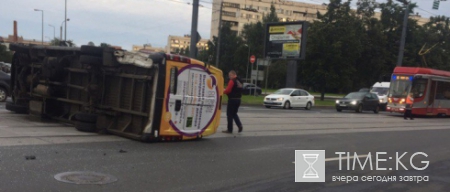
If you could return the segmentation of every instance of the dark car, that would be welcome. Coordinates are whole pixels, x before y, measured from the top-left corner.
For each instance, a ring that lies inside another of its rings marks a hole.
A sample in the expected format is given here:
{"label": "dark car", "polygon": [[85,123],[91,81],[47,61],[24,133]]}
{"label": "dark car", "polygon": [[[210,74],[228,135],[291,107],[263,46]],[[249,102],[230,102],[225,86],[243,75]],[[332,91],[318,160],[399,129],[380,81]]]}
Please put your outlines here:
{"label": "dark car", "polygon": [[10,73],[11,69],[11,64],[2,62],[0,62],[0,71],[2,71],[6,73]]}
{"label": "dark car", "polygon": [[379,99],[377,95],[373,93],[365,92],[352,92],[345,96],[344,98],[336,100],[336,109],[339,113],[343,110],[354,110],[359,113],[363,111],[373,111],[374,113],[378,113],[380,109],[379,104]]}
{"label": "dark car", "polygon": [[243,87],[242,94],[247,95],[253,95],[255,91],[256,91],[257,96],[258,94],[259,96],[262,92],[261,88],[253,84],[247,83],[243,83]]}
{"label": "dark car", "polygon": [[0,71],[0,102],[2,102],[6,101],[7,97],[10,93],[10,79],[11,79],[10,75],[2,71]]}

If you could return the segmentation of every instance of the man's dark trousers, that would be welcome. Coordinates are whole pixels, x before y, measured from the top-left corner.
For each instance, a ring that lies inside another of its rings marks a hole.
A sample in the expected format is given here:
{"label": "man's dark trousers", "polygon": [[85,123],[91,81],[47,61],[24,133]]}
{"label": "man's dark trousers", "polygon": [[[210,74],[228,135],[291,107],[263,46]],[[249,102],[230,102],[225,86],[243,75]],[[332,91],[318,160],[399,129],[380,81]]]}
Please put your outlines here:
{"label": "man's dark trousers", "polygon": [[411,120],[414,119],[412,115],[412,110],[407,108],[404,113],[404,119],[410,118]]}
{"label": "man's dark trousers", "polygon": [[232,132],[233,130],[233,118],[236,123],[238,127],[242,127],[242,124],[237,113],[238,113],[238,109],[240,105],[241,101],[241,99],[230,99],[228,100],[227,111],[227,121],[228,125],[227,126],[228,132]]}

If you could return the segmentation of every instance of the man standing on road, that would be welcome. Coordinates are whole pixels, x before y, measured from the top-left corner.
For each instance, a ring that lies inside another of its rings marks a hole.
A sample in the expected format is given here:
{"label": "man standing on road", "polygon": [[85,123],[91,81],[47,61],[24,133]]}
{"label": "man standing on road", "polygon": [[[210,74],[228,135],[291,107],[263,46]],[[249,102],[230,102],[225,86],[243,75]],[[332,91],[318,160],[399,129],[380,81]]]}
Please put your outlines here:
{"label": "man standing on road", "polygon": [[239,77],[238,79],[236,72],[233,70],[231,70],[228,75],[230,80],[229,79],[228,85],[225,91],[223,92],[228,96],[227,113],[227,131],[223,131],[223,133],[232,133],[233,131],[233,119],[237,125],[239,130],[237,131],[242,132],[243,128],[242,124],[237,113],[238,113],[238,110],[241,103],[242,91],[242,81]]}
{"label": "man standing on road", "polygon": [[414,118],[412,116],[412,107],[414,100],[413,95],[412,91],[411,94],[410,92],[406,99],[406,105],[404,114],[404,118],[406,121],[409,116],[410,120],[414,120]]}

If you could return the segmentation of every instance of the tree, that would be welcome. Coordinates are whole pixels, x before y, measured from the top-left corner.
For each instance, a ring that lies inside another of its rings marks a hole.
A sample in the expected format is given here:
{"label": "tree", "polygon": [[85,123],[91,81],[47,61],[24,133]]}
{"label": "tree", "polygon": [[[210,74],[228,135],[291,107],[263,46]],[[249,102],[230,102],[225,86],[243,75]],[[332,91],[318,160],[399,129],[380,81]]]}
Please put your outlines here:
{"label": "tree", "polygon": [[13,55],[12,52],[8,51],[7,52],[7,47],[5,45],[1,44],[0,45],[0,61],[2,61],[8,63],[12,63],[12,59]]}
{"label": "tree", "polygon": [[[247,59],[244,59],[245,63],[248,63],[248,52],[250,49],[250,55],[255,55],[256,58],[263,58],[264,54],[265,32],[265,24],[273,22],[279,22],[279,18],[278,18],[274,4],[272,2],[270,9],[270,13],[263,17],[263,22],[260,22],[245,24],[241,33],[241,36],[243,40],[245,48],[240,51],[245,52],[246,50],[247,54],[242,53],[241,55]],[[269,72],[270,79],[278,79],[276,81],[269,81],[269,87],[273,87],[274,85],[279,86],[284,85],[284,83],[281,85],[278,80],[283,78],[287,72],[281,73],[278,72],[282,69],[286,70],[285,66],[281,65],[271,65]],[[246,71],[247,65],[243,65]],[[240,74],[245,74],[247,71],[244,72]]]}
{"label": "tree", "polygon": [[325,92],[339,92],[348,91],[353,88],[353,81],[358,65],[357,59],[360,58],[363,48],[362,40],[363,36],[364,28],[361,21],[355,15],[354,11],[351,11],[350,5],[350,1],[343,3],[339,0],[331,0],[327,8],[327,12],[323,15],[318,13],[319,21],[315,21],[309,28],[309,34],[306,60],[303,67],[303,75],[306,79],[305,84],[314,88],[321,92],[321,100],[323,100]]}
{"label": "tree", "polygon": [[89,41],[87,45],[91,46],[95,46],[95,44],[91,41]]}
{"label": "tree", "polygon": [[[431,17],[429,22],[424,25],[422,32],[424,39],[423,43],[420,57],[422,66],[445,70],[450,70],[450,57],[449,53],[450,49],[450,17],[442,16],[435,17]],[[425,53],[429,50],[427,54]]]}
{"label": "tree", "polygon": [[212,42],[214,41],[218,38],[214,37],[213,36],[213,41],[207,41],[208,47],[209,48],[202,50],[199,51],[198,59],[208,64],[213,65],[215,64],[213,64],[215,61],[215,44]]}
{"label": "tree", "polygon": [[276,12],[276,9],[273,2],[272,1],[270,9],[270,13],[269,14],[264,16],[263,19],[263,23],[266,24],[272,22],[279,22],[279,19]]}
{"label": "tree", "polygon": [[50,41],[50,45],[55,46],[61,46],[76,47],[76,46],[75,42],[74,44],[72,40],[63,41],[59,40],[61,39],[55,38]]}
{"label": "tree", "polygon": [[101,42],[100,47],[110,47],[111,45],[107,43],[102,43]]}
{"label": "tree", "polygon": [[[240,51],[238,48],[243,44],[243,41],[241,37],[237,36],[236,32],[231,30],[231,24],[227,23],[225,23],[221,28],[221,38],[219,60],[219,67],[223,72],[225,76],[230,70],[234,70],[236,66],[235,67],[236,63],[235,57],[236,53]],[[239,74],[243,74],[244,73],[238,72]],[[237,53],[241,56],[242,54]],[[242,58],[239,59],[242,61]]]}

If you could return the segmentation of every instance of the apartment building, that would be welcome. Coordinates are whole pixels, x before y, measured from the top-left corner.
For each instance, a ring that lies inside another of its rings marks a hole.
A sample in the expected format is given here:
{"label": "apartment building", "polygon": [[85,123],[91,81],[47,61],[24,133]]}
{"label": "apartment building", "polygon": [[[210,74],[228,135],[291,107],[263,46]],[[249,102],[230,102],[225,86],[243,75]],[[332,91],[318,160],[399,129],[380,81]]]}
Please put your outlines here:
{"label": "apartment building", "polygon": [[[182,49],[186,50],[186,49],[190,47],[190,42],[191,38],[190,35],[179,36],[175,36],[169,35],[166,50],[167,53],[176,53]],[[209,39],[201,39],[197,44],[198,51],[206,50],[210,49],[208,47],[208,43]]]}
{"label": "apartment building", "polygon": [[235,31],[238,35],[242,30],[244,25],[250,23],[254,23],[258,21],[262,21],[262,18],[270,12],[271,3],[273,2],[278,16],[282,22],[297,21],[307,21],[312,22],[316,17],[316,13],[319,12],[323,14],[326,13],[327,5],[321,5],[298,2],[280,0],[213,0],[213,4],[211,28],[211,40],[213,36],[217,36],[220,17],[220,6],[223,1],[222,12],[222,23],[230,23],[232,27],[231,30]]}
{"label": "apartment building", "polygon": [[[211,25],[211,39],[218,34],[218,29],[220,18],[220,6],[223,1],[222,10],[222,23],[231,23],[231,30],[236,32],[239,35],[243,29],[244,25],[250,23],[254,23],[258,21],[262,21],[263,16],[269,14],[270,12],[271,3],[273,2],[278,16],[282,22],[297,21],[306,21],[311,22],[317,19],[317,11],[324,15],[327,10],[327,4],[313,4],[281,0],[213,0],[212,18]],[[425,24],[429,19],[420,17],[418,14],[410,15],[410,18],[417,20],[419,25]],[[375,17],[379,18],[381,14],[379,13],[375,13]]]}
{"label": "apartment building", "polygon": [[150,44],[143,44],[145,45],[140,46],[142,45],[133,45],[132,47],[132,51],[146,50],[154,52],[165,52],[167,51],[163,48],[158,47],[154,47]]}

